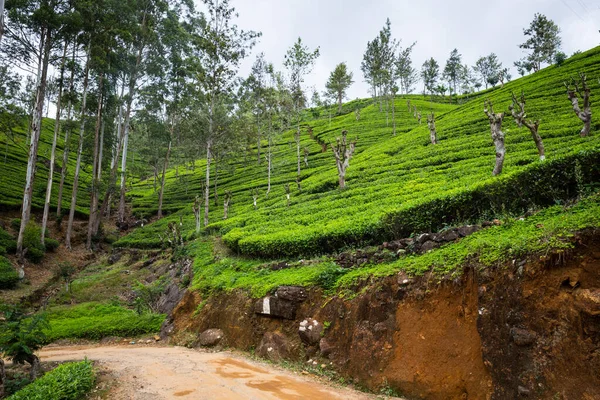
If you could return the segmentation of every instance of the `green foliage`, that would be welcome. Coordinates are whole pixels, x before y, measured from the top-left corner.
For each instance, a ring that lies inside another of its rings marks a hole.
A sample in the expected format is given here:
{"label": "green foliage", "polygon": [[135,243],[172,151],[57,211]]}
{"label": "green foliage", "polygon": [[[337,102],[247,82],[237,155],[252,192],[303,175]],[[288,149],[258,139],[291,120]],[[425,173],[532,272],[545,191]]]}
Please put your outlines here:
{"label": "green foliage", "polygon": [[19,280],[19,276],[9,260],[1,255],[0,256],[0,289],[12,289],[16,285]]}
{"label": "green foliage", "polygon": [[19,306],[11,305],[3,305],[1,311],[3,312],[5,320],[0,323],[0,352],[6,357],[16,363],[21,364],[25,362],[29,362],[34,352],[43,346],[47,337],[44,332],[49,326],[45,314],[36,314],[31,317],[26,316],[23,311]]}
{"label": "green foliage", "polygon": [[164,277],[158,279],[153,282],[146,284],[137,281],[134,286],[134,292],[135,296],[134,303],[136,312],[140,315],[147,312],[152,312],[156,313],[159,299],[164,292],[168,282],[165,275]]}
{"label": "green foliage", "polygon": [[51,238],[46,237],[44,243],[46,251],[50,251],[52,252],[56,250],[59,246],[60,245],[58,241],[58,240]]}
{"label": "green foliage", "polygon": [[1,228],[0,229],[0,247],[3,247],[7,253],[11,254],[15,252],[16,250],[16,240],[7,232]]}
{"label": "green foliage", "polygon": [[5,394],[8,396],[17,392],[32,382],[27,374],[19,373],[14,373],[11,377],[7,377],[5,384]]}
{"label": "green foliage", "polygon": [[66,338],[84,338],[97,340],[109,336],[133,336],[148,333],[157,332],[165,318],[164,314],[149,314],[139,315],[134,311],[118,305],[97,303],[91,302],[70,307],[66,306],[52,307],[48,312],[48,320],[51,328],[45,332],[48,342]]}
{"label": "green foliage", "polygon": [[12,396],[7,399],[12,400],[78,400],[83,398],[94,387],[95,379],[95,374],[92,362],[88,360],[78,362],[66,363],[59,366]]}
{"label": "green foliage", "polygon": [[27,249],[26,256],[29,260],[35,263],[39,263],[42,260],[46,250],[44,246],[41,242],[41,229],[34,221],[30,221],[25,228],[23,238],[23,248]]}

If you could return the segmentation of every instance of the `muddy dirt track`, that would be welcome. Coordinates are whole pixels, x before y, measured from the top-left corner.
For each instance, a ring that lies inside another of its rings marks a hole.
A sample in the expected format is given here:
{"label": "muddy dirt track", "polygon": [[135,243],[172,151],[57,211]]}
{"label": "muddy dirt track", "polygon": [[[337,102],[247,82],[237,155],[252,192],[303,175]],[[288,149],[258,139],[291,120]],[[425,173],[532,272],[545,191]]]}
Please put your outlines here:
{"label": "muddy dirt track", "polygon": [[106,347],[64,347],[46,348],[40,352],[41,361],[60,361],[81,360],[86,357],[98,363],[99,367],[117,381],[110,384],[110,390],[104,397],[111,400],[206,399],[248,400],[269,399],[297,400],[304,399],[346,399],[350,400],[375,399],[376,397],[348,389],[328,386],[310,378],[256,363],[231,353],[209,353],[178,347],[142,347],[110,346]]}

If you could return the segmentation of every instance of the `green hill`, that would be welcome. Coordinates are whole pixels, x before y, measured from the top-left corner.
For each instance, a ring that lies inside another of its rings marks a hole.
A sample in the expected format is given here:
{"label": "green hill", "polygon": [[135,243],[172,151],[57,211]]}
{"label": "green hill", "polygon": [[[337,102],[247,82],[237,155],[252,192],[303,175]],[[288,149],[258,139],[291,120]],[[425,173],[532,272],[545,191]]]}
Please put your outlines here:
{"label": "green hill", "polygon": [[[421,126],[406,107],[406,97],[396,97],[397,135],[393,136],[391,123],[377,105],[370,104],[361,110],[361,118],[357,121],[353,112],[333,118],[304,119],[301,146],[309,149],[309,167],[302,166],[302,192],[295,187],[296,151],[292,131],[284,133],[275,143],[271,193],[266,197],[267,172],[266,161],[257,166],[256,158],[246,162],[240,160],[219,166],[218,186],[221,197],[225,190],[232,190],[233,198],[228,220],[223,220],[223,204],[212,205],[209,230],[223,236],[224,243],[238,253],[262,257],[283,257],[320,254],[339,250],[348,246],[371,244],[426,231],[436,231],[448,225],[477,221],[546,207],[576,197],[584,186],[600,181],[600,144],[598,140],[599,123],[594,122],[590,137],[580,138],[581,123],[573,112],[562,82],[585,71],[594,98],[600,90],[600,47],[570,58],[562,66],[551,66],[537,73],[467,98],[459,98],[459,104],[438,103],[423,96],[407,96],[422,113],[435,111],[439,145],[431,145],[425,120]],[[117,243],[122,246],[153,247],[160,245],[159,233],[163,233],[169,221],[183,217],[184,231],[191,233],[193,229],[191,202],[199,190],[204,174],[204,162],[198,162],[193,170],[168,173],[165,196],[165,209],[173,214],[169,217],[135,232]],[[492,99],[496,111],[508,111],[511,90],[517,93],[526,92],[528,118],[541,120],[540,131],[546,150],[546,161],[539,161],[536,148],[527,129],[518,127],[509,115],[504,118],[507,153],[503,174],[492,177],[495,154],[488,121],[483,112],[483,99]],[[358,138],[357,149],[347,173],[347,188],[342,191],[337,188],[337,176],[334,159],[330,150],[323,152],[320,143],[334,142],[344,128],[350,139]],[[152,188],[152,181],[139,182],[130,193],[134,213],[147,216],[156,213],[157,195]],[[290,207],[286,206],[284,186],[287,182],[293,187]],[[252,204],[251,191],[256,187],[260,192],[257,211]],[[308,126],[312,128],[314,140],[307,134]],[[352,103],[348,103],[344,109],[352,111]]]}

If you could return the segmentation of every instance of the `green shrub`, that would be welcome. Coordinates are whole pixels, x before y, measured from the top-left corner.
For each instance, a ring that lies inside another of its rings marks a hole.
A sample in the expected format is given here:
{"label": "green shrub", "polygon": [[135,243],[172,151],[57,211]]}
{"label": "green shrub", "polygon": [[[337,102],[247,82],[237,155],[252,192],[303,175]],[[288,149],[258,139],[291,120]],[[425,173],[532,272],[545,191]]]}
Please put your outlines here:
{"label": "green shrub", "polygon": [[50,251],[52,252],[56,250],[59,246],[59,241],[55,239],[51,238],[45,238],[44,244],[45,242],[45,247],[46,251]]}
{"label": "green shrub", "polygon": [[0,246],[4,248],[6,252],[7,253],[11,254],[15,252],[16,250],[16,242],[12,236],[7,232],[0,228]]}
{"label": "green shrub", "polygon": [[7,251],[6,253],[6,248],[4,246],[0,245],[0,256],[2,256],[6,255]]}
{"label": "green shrub", "polygon": [[18,274],[17,273],[12,265],[9,260],[2,256],[0,256],[0,289],[11,289],[16,285],[19,280]]}
{"label": "green shrub", "polygon": [[27,250],[26,254],[26,258],[35,263],[39,263],[43,258],[45,252],[45,248],[42,244],[40,239],[41,237],[41,229],[34,221],[30,221],[25,228],[23,236],[23,248]]}
{"label": "green shrub", "polygon": [[63,364],[54,369],[10,397],[9,400],[77,400],[81,399],[93,388],[95,381],[95,375],[92,362],[88,360],[83,361]]}
{"label": "green shrub", "polygon": [[20,228],[21,223],[21,219],[19,218],[13,218],[10,223],[13,230],[18,231]]}

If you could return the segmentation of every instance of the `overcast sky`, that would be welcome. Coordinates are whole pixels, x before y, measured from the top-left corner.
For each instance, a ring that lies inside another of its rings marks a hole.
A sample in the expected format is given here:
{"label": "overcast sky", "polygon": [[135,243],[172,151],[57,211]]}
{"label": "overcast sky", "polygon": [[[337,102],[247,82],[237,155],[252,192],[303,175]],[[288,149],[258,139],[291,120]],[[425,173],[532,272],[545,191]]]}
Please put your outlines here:
{"label": "overcast sky", "polygon": [[[562,49],[568,56],[577,50],[587,50],[600,44],[600,0],[508,0],[492,1],[470,0],[229,0],[240,15],[236,22],[241,29],[261,31],[263,35],[249,58],[244,62],[240,74],[247,75],[257,53],[261,52],[280,69],[286,51],[299,36],[312,49],[318,46],[321,54],[312,73],[306,78],[305,89],[314,87],[321,93],[330,73],[337,64],[345,61],[354,75],[354,83],[348,93],[349,99],[368,96],[368,87],[363,81],[360,65],[367,42],[374,39],[389,16],[392,26],[392,34],[405,46],[417,41],[413,54],[413,66],[419,70],[425,58],[434,57],[442,68],[452,49],[457,48],[463,57],[463,62],[472,66],[478,57],[495,52],[506,67],[524,55],[518,45],[524,41],[523,30],[538,12],[555,21],[560,28],[563,41]],[[513,67],[513,78],[518,75]]]}

